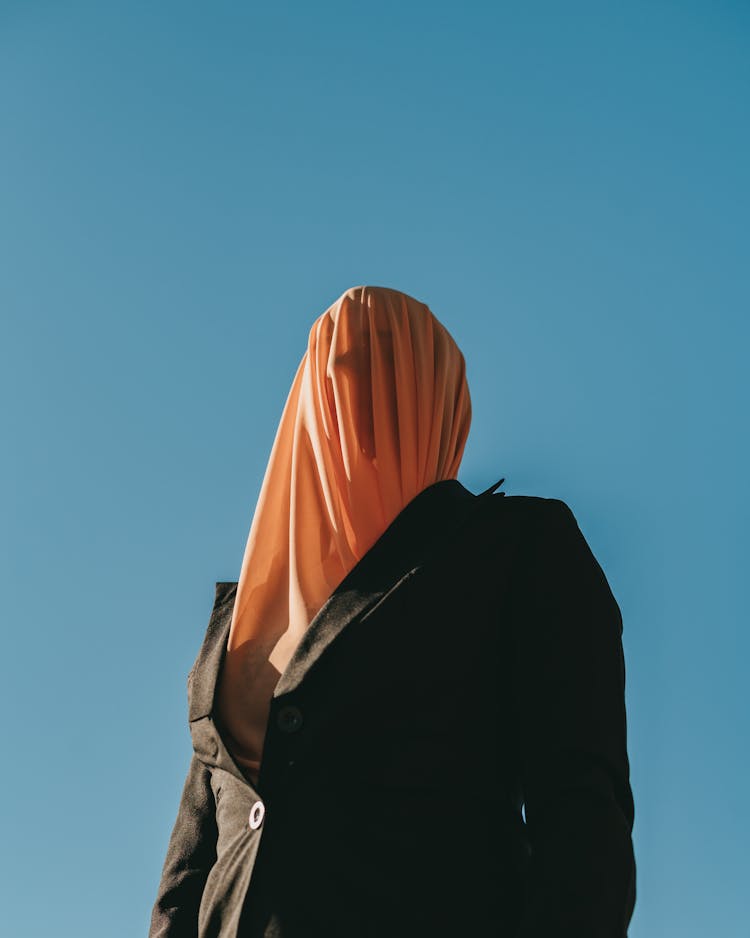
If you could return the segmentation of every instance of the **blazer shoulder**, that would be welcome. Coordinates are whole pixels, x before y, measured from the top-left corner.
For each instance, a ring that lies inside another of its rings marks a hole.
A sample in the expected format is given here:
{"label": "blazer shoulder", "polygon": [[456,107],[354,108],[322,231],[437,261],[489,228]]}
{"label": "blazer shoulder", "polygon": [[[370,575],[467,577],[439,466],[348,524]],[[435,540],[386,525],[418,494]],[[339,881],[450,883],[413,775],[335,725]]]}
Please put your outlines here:
{"label": "blazer shoulder", "polygon": [[575,581],[582,590],[585,585],[599,593],[604,593],[614,606],[619,627],[622,632],[622,615],[603,567],[593,550],[572,508],[562,499],[551,497],[519,496],[520,524],[523,530],[521,538],[526,546],[526,555],[536,568],[548,571],[557,581],[561,590],[570,588]]}
{"label": "blazer shoulder", "polygon": [[568,503],[561,498],[531,495],[507,495],[501,499],[494,496],[489,496],[490,504],[485,515],[485,523],[489,531],[510,533],[520,543],[531,544],[536,543],[567,542],[583,536],[577,517]]}
{"label": "blazer shoulder", "polygon": [[531,520],[562,517],[576,519],[571,507],[564,500],[554,497],[527,495],[507,495],[500,499],[492,494],[489,498],[491,510],[508,513]]}
{"label": "blazer shoulder", "polygon": [[[498,503],[502,502],[515,507],[521,507],[528,506],[531,510],[540,509],[551,503],[564,506],[569,509],[567,503],[560,499],[555,497],[551,497],[519,494],[520,495],[507,495],[502,499],[496,499]],[[494,495],[490,497],[495,501]]]}
{"label": "blazer shoulder", "polygon": [[471,555],[490,553],[506,549],[505,545],[514,543],[520,551],[533,542],[548,541],[553,532],[576,526],[574,515],[569,506],[561,499],[532,495],[499,495],[491,494],[482,498],[483,504],[472,520],[466,537],[461,540],[462,545]]}

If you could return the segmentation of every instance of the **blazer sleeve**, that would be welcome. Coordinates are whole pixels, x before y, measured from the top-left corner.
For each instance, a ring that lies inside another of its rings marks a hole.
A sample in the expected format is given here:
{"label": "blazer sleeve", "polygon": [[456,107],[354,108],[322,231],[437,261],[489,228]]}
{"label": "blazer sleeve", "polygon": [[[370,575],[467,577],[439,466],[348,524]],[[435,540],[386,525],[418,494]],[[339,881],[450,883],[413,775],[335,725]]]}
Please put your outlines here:
{"label": "blazer sleeve", "polygon": [[544,499],[537,517],[515,619],[514,706],[519,735],[521,784],[525,806],[526,831],[531,850],[526,882],[526,900],[518,938],[548,938],[552,935],[574,935],[578,938],[624,938],[635,904],[635,861],[632,842],[634,806],[629,777],[625,700],[625,667],[622,643],[622,619],[618,604],[569,507],[559,499]]}
{"label": "blazer sleeve", "polygon": [[148,938],[189,938],[198,934],[198,914],[203,891],[209,871],[216,861],[216,845],[218,836],[213,792],[210,785],[210,770],[193,752],[173,828],[168,845],[156,899],[153,907]]}

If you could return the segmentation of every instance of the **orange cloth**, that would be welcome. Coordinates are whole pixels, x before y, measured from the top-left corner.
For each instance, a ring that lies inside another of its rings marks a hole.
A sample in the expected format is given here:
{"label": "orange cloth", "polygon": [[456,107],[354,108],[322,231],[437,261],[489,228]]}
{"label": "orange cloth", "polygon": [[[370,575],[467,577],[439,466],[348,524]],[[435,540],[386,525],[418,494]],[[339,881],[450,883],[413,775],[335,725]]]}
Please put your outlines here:
{"label": "orange cloth", "polygon": [[464,357],[450,334],[425,304],[397,290],[360,285],[347,290],[313,324],[278,426],[249,532],[240,573],[224,663],[217,688],[216,709],[226,745],[246,775],[257,782],[271,695],[302,635],[324,602],[408,503],[425,488],[438,481],[456,477],[470,427],[471,407]]}

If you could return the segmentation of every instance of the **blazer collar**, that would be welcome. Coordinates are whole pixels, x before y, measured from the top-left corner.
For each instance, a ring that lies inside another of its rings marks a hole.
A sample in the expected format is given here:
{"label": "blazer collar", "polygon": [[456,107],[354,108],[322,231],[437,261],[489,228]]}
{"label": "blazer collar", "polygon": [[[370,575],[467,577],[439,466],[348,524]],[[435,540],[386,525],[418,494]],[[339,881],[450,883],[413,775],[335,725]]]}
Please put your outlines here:
{"label": "blazer collar", "polygon": [[[468,522],[478,507],[505,479],[500,480],[479,495],[470,492],[456,479],[439,480],[423,490],[405,506],[375,543],[342,580],[315,615],[280,677],[272,696],[277,698],[298,688],[309,670],[343,630],[363,618],[380,600],[428,562],[431,554],[439,549],[443,540]],[[216,582],[214,603],[205,638],[189,678],[189,721],[212,714],[218,675],[223,662],[237,587],[237,581]]]}

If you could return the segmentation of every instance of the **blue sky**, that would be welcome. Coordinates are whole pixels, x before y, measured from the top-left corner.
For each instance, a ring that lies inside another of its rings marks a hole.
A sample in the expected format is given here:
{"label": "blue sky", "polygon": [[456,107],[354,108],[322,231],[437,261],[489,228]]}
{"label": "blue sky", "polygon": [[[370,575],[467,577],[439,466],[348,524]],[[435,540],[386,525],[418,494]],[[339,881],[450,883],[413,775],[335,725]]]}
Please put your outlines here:
{"label": "blue sky", "polygon": [[402,3],[73,3],[0,4],[0,325],[3,645],[0,681],[6,735],[0,804],[2,932],[14,938],[127,938],[144,934],[190,753],[184,683],[206,629],[216,580],[235,579],[275,430],[312,321],[348,287],[368,282],[400,289],[424,301],[453,334],[466,356],[474,419],[458,479],[476,493],[505,475],[505,491],[567,500],[610,582],[623,614],[639,892],[630,938],[740,938],[747,935],[748,747],[746,588],[750,513],[747,380],[750,165],[750,9],[740,2]]}

